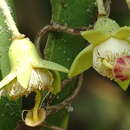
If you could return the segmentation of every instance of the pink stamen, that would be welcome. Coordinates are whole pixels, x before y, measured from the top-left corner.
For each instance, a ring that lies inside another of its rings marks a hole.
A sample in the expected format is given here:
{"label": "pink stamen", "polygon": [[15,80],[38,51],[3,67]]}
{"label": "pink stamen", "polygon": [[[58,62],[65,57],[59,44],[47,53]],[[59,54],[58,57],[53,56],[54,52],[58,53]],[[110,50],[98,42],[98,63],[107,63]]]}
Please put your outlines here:
{"label": "pink stamen", "polygon": [[116,59],[114,67],[112,71],[113,72],[113,76],[118,80],[124,81],[125,80],[130,79],[130,56],[124,56]]}
{"label": "pink stamen", "polygon": [[125,64],[125,63],[124,59],[120,58],[118,58],[117,61],[117,63],[121,64]]}

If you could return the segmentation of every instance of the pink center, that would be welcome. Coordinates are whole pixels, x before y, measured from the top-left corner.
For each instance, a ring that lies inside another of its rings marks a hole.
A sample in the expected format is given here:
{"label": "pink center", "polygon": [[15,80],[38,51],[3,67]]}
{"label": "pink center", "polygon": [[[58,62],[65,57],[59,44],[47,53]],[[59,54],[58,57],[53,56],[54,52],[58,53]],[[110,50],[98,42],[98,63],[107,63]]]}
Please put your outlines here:
{"label": "pink center", "polygon": [[125,80],[130,79],[130,56],[124,56],[116,59],[114,67],[112,71],[113,72],[113,76],[118,80],[124,81]]}

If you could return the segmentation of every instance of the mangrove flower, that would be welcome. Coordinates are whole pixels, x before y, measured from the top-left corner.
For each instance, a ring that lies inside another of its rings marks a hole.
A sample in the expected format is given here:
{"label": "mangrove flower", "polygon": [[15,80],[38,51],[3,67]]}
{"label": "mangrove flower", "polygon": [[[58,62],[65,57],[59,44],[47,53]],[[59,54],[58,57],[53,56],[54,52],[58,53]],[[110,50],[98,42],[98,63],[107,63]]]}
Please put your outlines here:
{"label": "mangrove flower", "polygon": [[107,77],[112,80],[116,81],[121,87],[122,89],[126,90],[129,84],[130,80],[130,27],[124,26],[126,27],[119,27],[119,25],[113,20],[104,16],[102,16],[98,18],[97,22],[96,22],[93,30],[85,31],[81,32],[81,34],[90,44],[78,54],[71,66],[69,74],[69,77],[72,77],[88,69],[92,66],[97,72],[103,76]]}
{"label": "mangrove flower", "polygon": [[60,77],[58,71],[67,73],[68,71],[66,68],[58,64],[49,61],[43,60],[40,58],[36,49],[32,42],[27,38],[25,38],[23,34],[21,34],[17,28],[17,27],[11,14],[11,12],[6,0],[1,0],[0,3],[0,8],[2,15],[3,15],[9,31],[10,31],[12,35],[12,40],[13,38],[11,45],[9,49],[9,57],[11,69],[10,73],[0,82],[0,94],[6,96],[7,96],[12,99],[16,99],[24,95],[27,95],[31,93],[31,92],[35,92],[36,93],[35,100],[35,104],[33,109],[32,110],[28,110],[24,121],[26,125],[31,126],[33,127],[38,125],[45,120],[46,114],[45,110],[40,106],[41,102],[42,96],[41,92],[45,90],[54,94],[57,94],[61,89],[61,82]]}
{"label": "mangrove flower", "polygon": [[[13,40],[11,45],[9,49],[9,57],[11,69],[10,73],[0,82],[0,88],[1,92],[4,96],[8,96],[9,98],[16,99],[24,95],[27,95],[32,92],[36,92],[36,96],[35,106],[33,110],[28,112],[27,117],[25,120],[30,126],[35,126],[39,121],[44,119],[43,113],[45,113],[43,109],[39,109],[38,107],[40,103],[41,98],[40,96],[40,92],[44,90],[47,90],[55,94],[59,92],[61,88],[61,82],[60,77],[58,71],[65,72],[67,73],[68,71],[66,68],[60,65],[40,58],[36,49],[32,42],[27,38],[23,38],[19,39],[18,38]],[[38,114],[40,111],[40,118],[38,118]],[[33,118],[29,118],[31,114]],[[32,124],[29,123],[31,122]]]}

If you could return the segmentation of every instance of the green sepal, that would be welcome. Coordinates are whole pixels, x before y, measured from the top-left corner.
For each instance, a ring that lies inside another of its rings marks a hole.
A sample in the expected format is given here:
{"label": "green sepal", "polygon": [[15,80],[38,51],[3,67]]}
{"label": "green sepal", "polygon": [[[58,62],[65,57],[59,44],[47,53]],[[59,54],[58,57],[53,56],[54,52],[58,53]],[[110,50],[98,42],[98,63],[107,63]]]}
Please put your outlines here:
{"label": "green sepal", "polygon": [[92,66],[92,61],[93,63],[92,59],[93,61],[93,51],[94,45],[92,44],[90,45],[84,49],[77,55],[72,64],[70,68],[69,75],[68,73],[69,78],[73,77],[79,74],[88,69]]}
{"label": "green sepal", "polygon": [[129,42],[130,42],[130,27],[124,26],[126,27],[121,27],[117,32],[112,35],[114,37],[118,39],[125,40]]}
{"label": "green sepal", "polygon": [[130,80],[125,80],[127,81],[116,81],[119,86],[125,91],[126,91],[129,85],[130,81]]}
{"label": "green sepal", "polygon": [[0,90],[7,85],[13,80],[16,78],[16,74],[12,72],[13,73],[9,73],[0,83]]}
{"label": "green sepal", "polygon": [[90,31],[85,31],[81,32],[81,34],[85,40],[86,39],[89,43],[96,45],[101,43],[109,38],[110,36],[106,34],[103,34],[102,32],[94,30],[88,30]]}
{"label": "green sepal", "polygon": [[17,75],[17,79],[20,84],[23,88],[27,89],[31,74],[32,70],[32,67],[30,63],[24,63],[26,64],[21,64],[18,68]]}
{"label": "green sepal", "polygon": [[53,75],[54,81],[52,87],[52,91],[50,91],[54,94],[56,94],[60,92],[61,90],[61,79],[60,75],[58,71],[51,71]]}
{"label": "green sepal", "polygon": [[120,29],[120,27],[116,21],[107,17],[101,16],[100,18],[99,16],[94,26],[94,30],[97,31],[99,31],[103,33],[104,34],[111,35],[111,34],[116,32],[116,31]]}
{"label": "green sepal", "polygon": [[68,73],[68,69],[65,67],[56,63],[49,61],[40,59],[42,60],[38,61],[40,62],[32,63],[32,65],[37,68],[42,68],[51,70],[63,72]]}

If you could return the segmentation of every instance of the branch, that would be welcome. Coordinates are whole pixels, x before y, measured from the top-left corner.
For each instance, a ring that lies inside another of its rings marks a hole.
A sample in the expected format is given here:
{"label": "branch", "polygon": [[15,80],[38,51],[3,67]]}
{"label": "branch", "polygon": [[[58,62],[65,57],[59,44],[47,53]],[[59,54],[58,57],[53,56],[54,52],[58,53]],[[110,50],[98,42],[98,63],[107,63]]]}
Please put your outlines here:
{"label": "branch", "polygon": [[44,122],[44,123],[41,124],[41,126],[52,129],[53,130],[66,130],[64,129],[53,125],[49,125],[49,124]]}
{"label": "branch", "polygon": [[62,102],[56,105],[50,106],[49,106],[46,108],[47,112],[47,116],[62,109],[66,107],[64,106],[67,106],[74,98],[75,100],[75,98],[78,94],[81,88],[83,81],[83,75],[82,73],[79,77],[78,83],[76,89],[75,89],[73,94]]}
{"label": "branch", "polygon": [[81,30],[82,31],[89,30],[87,29],[91,27],[79,28],[68,28],[67,26],[63,25],[55,24],[51,24],[53,25],[48,25],[42,28],[38,33],[35,39],[35,43],[38,50],[39,52],[40,48],[40,42],[41,40],[47,33],[52,32],[63,32],[68,33],[72,35],[77,35],[75,36],[80,35]]}

